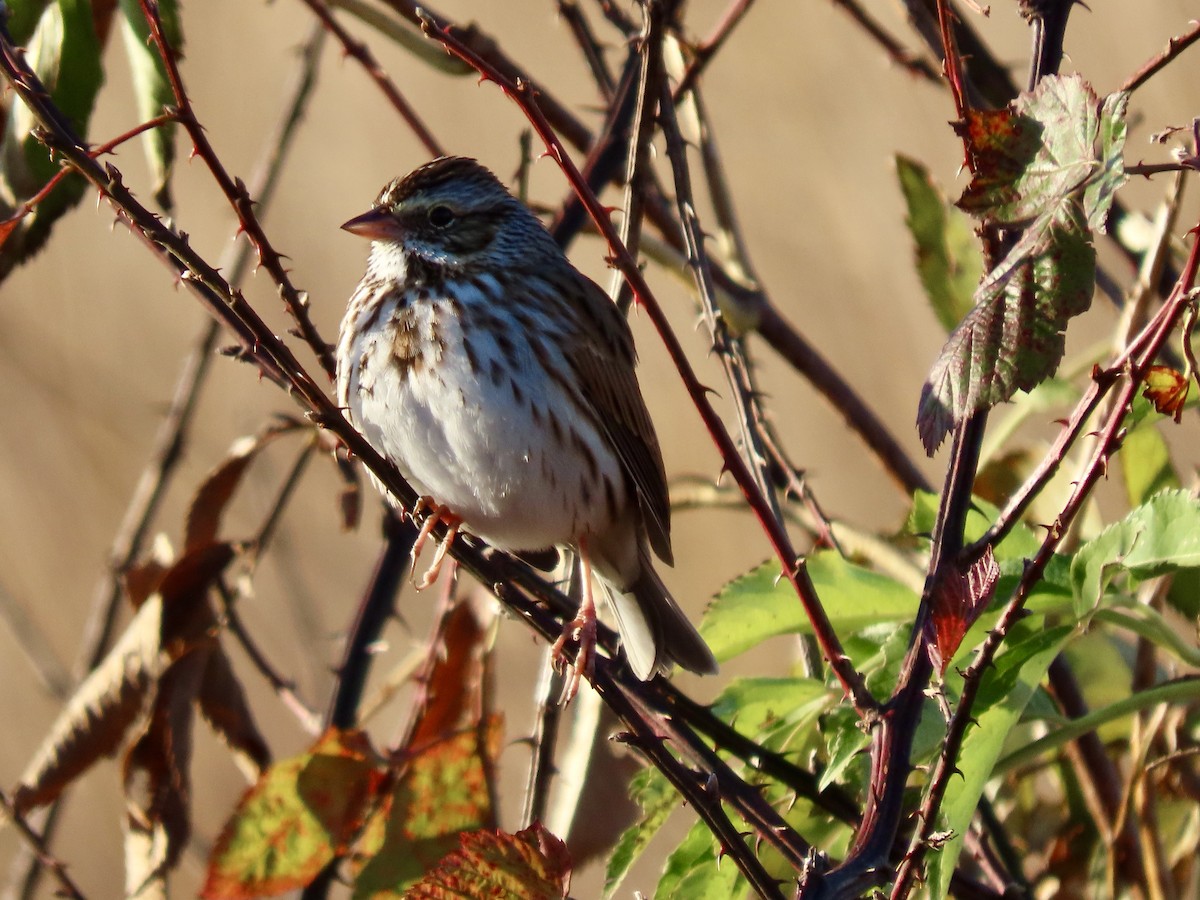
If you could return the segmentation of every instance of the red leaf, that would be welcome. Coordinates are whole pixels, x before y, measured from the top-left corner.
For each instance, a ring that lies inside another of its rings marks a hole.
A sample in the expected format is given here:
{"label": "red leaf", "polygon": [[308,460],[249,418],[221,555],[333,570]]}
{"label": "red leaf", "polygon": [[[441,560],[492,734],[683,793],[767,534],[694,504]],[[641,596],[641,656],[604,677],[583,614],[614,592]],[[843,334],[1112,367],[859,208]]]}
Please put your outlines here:
{"label": "red leaf", "polygon": [[965,571],[952,573],[940,581],[935,589],[929,618],[924,628],[927,652],[933,665],[942,674],[957,651],[965,634],[989,604],[994,594],[1001,571],[989,546],[983,556]]}
{"label": "red leaf", "polygon": [[1189,393],[1190,381],[1184,374],[1168,366],[1156,365],[1150,367],[1145,378],[1143,394],[1153,405],[1156,411],[1162,414],[1171,416],[1175,422],[1179,423]]}
{"label": "red leaf", "polygon": [[520,897],[526,900],[563,900],[568,894],[571,872],[571,861],[564,843],[536,822],[531,827],[513,835],[497,831],[483,831],[462,835],[460,848],[443,859],[440,865],[405,893],[408,900],[453,900],[465,897]]}

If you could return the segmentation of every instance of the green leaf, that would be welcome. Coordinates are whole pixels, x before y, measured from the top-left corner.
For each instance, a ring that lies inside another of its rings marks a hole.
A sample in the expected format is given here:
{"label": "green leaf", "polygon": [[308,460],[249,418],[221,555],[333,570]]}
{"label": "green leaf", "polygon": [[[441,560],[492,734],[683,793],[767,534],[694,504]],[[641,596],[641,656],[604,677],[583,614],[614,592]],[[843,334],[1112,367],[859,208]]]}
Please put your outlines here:
{"label": "green leaf", "polygon": [[500,716],[493,716],[484,727],[470,728],[428,744],[408,759],[392,793],[381,803],[367,823],[355,850],[355,897],[397,897],[459,846],[461,833],[494,827],[493,786],[490,782],[500,742],[502,728]]}
{"label": "green leaf", "polygon": [[973,306],[972,295],[982,276],[982,263],[974,232],[963,215],[947,203],[925,167],[919,162],[898,154],[896,158],[897,175],[907,204],[908,216],[906,223],[914,239],[917,272],[937,318],[948,331],[954,328]]}
{"label": "green leaf", "polygon": [[[123,38],[131,71],[139,118],[145,121],[161,115],[166,107],[174,105],[175,99],[168,80],[165,66],[155,46],[149,39],[149,28],[138,0],[120,0]],[[169,181],[175,157],[174,145],[175,123],[148,131],[143,136],[143,143],[151,170],[155,179],[155,199],[163,209],[170,210],[172,206]],[[177,53],[182,49],[183,42],[177,0],[158,0],[158,10],[168,42]]]}
{"label": "green leaf", "polygon": [[986,277],[976,292],[977,305],[948,338],[923,387],[916,422],[925,449],[931,456],[955,422],[1007,400],[1018,390],[1029,390],[1054,373],[1063,355],[1067,321],[1089,308],[1095,280],[1095,251],[1078,201],[1067,197],[1029,226],[1001,263]]}
{"label": "green leaf", "polygon": [[1123,157],[1127,96],[1115,95],[1101,103],[1081,76],[1043,78],[1036,89],[1005,109],[971,111],[963,128],[975,175],[958,204],[990,225],[1024,229],[1024,234],[976,290],[974,309],[948,339],[923,388],[917,420],[924,447],[932,455],[954,423],[1009,399],[1018,390],[1028,390],[1053,373],[1061,359],[1066,322],[1089,307],[1096,273],[1092,231],[1102,227],[1113,197],[1125,180]]}
{"label": "green leaf", "polygon": [[1100,167],[1093,174],[1084,191],[1084,208],[1087,214],[1089,225],[1093,230],[1103,233],[1114,196],[1127,180],[1123,155],[1127,132],[1126,118],[1129,94],[1122,92],[1109,95],[1105,98],[1101,107],[1095,148]]}
{"label": "green leaf", "polygon": [[[98,39],[94,30],[91,5],[87,0],[57,0],[45,6],[27,46],[27,61],[81,138],[86,136],[88,123],[103,76]],[[10,218],[20,204],[36,195],[60,169],[45,147],[32,135],[35,120],[28,108],[9,93],[7,121],[0,149],[0,198],[10,197],[16,206],[0,199],[0,220]],[[86,182],[74,174],[66,178],[13,228],[0,249],[0,280],[43,245],[54,222],[81,199]]]}
{"label": "green leaf", "polygon": [[[655,892],[655,897],[664,900],[683,898],[690,900],[728,900],[739,895],[744,888],[738,868],[729,859],[718,865],[718,849],[714,837],[703,821],[697,821],[683,841],[668,857],[664,871]],[[739,881],[743,887],[739,890]]]}
{"label": "green leaf", "polygon": [[1124,519],[1108,528],[1078,551],[1072,563],[1071,574],[1076,614],[1081,617],[1088,615],[1099,605],[1108,586],[1116,574],[1124,572],[1139,578],[1151,577],[1180,569],[1200,567],[1200,501],[1183,491],[1164,491],[1129,513]]}
{"label": "green leaf", "polygon": [[620,837],[607,863],[603,898],[612,898],[631,867],[641,855],[670,815],[680,804],[680,795],[657,768],[648,767],[635,775],[630,784],[631,797],[641,806],[642,815],[639,821],[627,829]]}
{"label": "green leaf", "polygon": [[1180,488],[1180,484],[1171,461],[1168,447],[1156,423],[1151,421],[1129,431],[1124,440],[1118,457],[1129,503],[1135,507],[1145,502],[1161,491]]}
{"label": "green leaf", "polygon": [[960,207],[994,225],[1019,226],[1032,222],[1063,199],[1097,182],[1105,184],[1088,195],[1085,191],[1087,219],[1106,211],[1113,192],[1124,179],[1122,156],[1125,135],[1124,116],[1128,99],[1116,94],[1103,104],[1081,75],[1044,77],[1032,92],[1024,93],[1004,110],[971,110],[966,127],[974,177],[958,202]]}
{"label": "green leaf", "polygon": [[[700,630],[718,660],[727,660],[774,636],[811,632],[811,626],[791,585],[779,579],[778,562],[768,562],[730,583],[720,592],[703,619]],[[846,634],[883,622],[909,620],[915,613],[919,599],[911,590],[892,579],[847,562],[834,551],[820,551],[807,559],[808,571],[830,621],[839,633]]]}
{"label": "green leaf", "polygon": [[736,726],[739,731],[754,738],[768,728],[782,724],[793,729],[800,723],[810,720],[839,702],[840,696],[819,680],[806,678],[741,678],[729,683],[713,703],[710,711],[725,721]]}
{"label": "green leaf", "polygon": [[462,835],[459,848],[448,855],[418,883],[404,893],[409,900],[461,900],[465,898],[491,898],[510,897],[525,900],[561,900],[566,897],[571,871],[571,860],[565,844],[538,823],[514,835],[499,831],[481,831]]}
{"label": "green leaf", "polygon": [[930,897],[945,898],[962,846],[962,841],[1009,734],[1044,677],[1047,670],[1075,630],[1069,625],[1046,630],[1040,617],[1031,617],[1015,625],[1008,637],[1006,650],[997,656],[995,666],[986,672],[974,709],[977,724],[969,727],[956,761],[960,773],[950,778],[938,816],[937,832],[950,835],[950,839],[929,857],[928,880]]}
{"label": "green leaf", "polygon": [[384,778],[384,767],[361,732],[329,730],[306,754],[274,764],[247,792],[213,848],[203,898],[236,898],[279,893],[308,884],[347,844],[359,830]]}

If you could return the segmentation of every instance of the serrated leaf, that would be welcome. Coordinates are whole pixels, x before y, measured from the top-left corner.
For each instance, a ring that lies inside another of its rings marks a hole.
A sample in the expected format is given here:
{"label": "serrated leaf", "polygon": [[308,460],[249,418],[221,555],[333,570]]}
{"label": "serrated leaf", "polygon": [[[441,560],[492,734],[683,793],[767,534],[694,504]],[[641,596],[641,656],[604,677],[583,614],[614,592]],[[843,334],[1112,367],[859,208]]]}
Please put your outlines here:
{"label": "serrated leaf", "polygon": [[[149,27],[138,0],[120,0],[123,38],[131,73],[139,117],[144,121],[160,116],[166,107],[173,106],[175,101],[163,62],[149,36]],[[145,133],[142,138],[148,162],[155,179],[155,199],[164,210],[171,210],[170,177],[175,157],[174,146],[175,124],[171,123]],[[157,9],[168,42],[177,52],[182,49],[182,31],[178,13],[177,0],[158,0]]]}
{"label": "serrated leaf", "polygon": [[[55,0],[45,6],[26,47],[29,65],[80,136],[86,137],[88,123],[103,76],[99,44],[94,27],[91,4],[88,0]],[[7,120],[0,149],[0,197],[10,197],[17,206],[36,195],[60,169],[57,161],[51,159],[48,150],[32,135],[35,119],[26,106],[7,92]],[[74,174],[66,178],[28,214],[20,219],[0,248],[0,280],[43,245],[54,222],[81,199],[86,182]],[[0,199],[0,219],[8,219],[17,209]]]}
{"label": "serrated leaf", "polygon": [[650,766],[636,773],[630,784],[630,796],[641,806],[642,814],[640,820],[631,826],[620,836],[607,862],[603,897],[607,900],[613,897],[630,869],[672,813],[682,803],[679,794],[660,771]]}
{"label": "serrated leaf", "polygon": [[908,214],[906,223],[914,240],[916,268],[923,287],[937,318],[948,331],[954,328],[973,306],[973,295],[982,275],[982,261],[973,230],[960,212],[947,203],[925,167],[919,162],[898,154],[895,159],[898,179],[906,202]]}
{"label": "serrated leaf", "polygon": [[1200,500],[1183,491],[1165,491],[1152,498],[1083,546],[1075,555],[1071,568],[1076,614],[1082,618],[1096,608],[1113,577],[1121,571],[1139,578],[1151,577],[1180,569],[1200,567]]}
{"label": "serrated leaf", "polygon": [[462,835],[460,848],[450,854],[432,871],[405,894],[411,900],[460,900],[464,898],[511,897],[526,900],[564,900],[568,894],[571,871],[571,860],[565,844],[537,822],[515,835],[502,832],[484,831]]}
{"label": "serrated leaf", "polygon": [[[1042,78],[1033,92],[1023,93],[1005,110],[972,110],[968,115],[966,130],[968,151],[971,155],[973,178],[960,199],[959,206],[995,225],[1020,226],[1031,222],[1092,181],[1113,177],[1108,167],[1120,162],[1124,139],[1123,122],[1124,102],[1106,102],[1105,130],[1101,138],[1101,102],[1083,78],[1074,74]],[[1096,192],[1094,199],[1110,195],[1115,186],[1110,183],[1108,191]],[[1085,206],[1089,220],[1094,209]]]}
{"label": "serrated leaf", "polygon": [[1000,570],[990,546],[983,555],[965,570],[960,570],[957,565],[938,582],[932,598],[930,613],[925,625],[924,636],[928,655],[939,675],[944,675],[947,666],[957,652],[965,634],[992,601],[1000,575]]}
{"label": "serrated leaf", "polygon": [[355,849],[355,898],[397,897],[458,846],[460,833],[495,827],[495,814],[491,803],[495,792],[491,780],[500,744],[503,721],[494,715],[481,728],[473,728],[432,743],[407,760],[393,791],[383,801],[368,822]]}
{"label": "serrated leaf", "polygon": [[930,855],[927,871],[930,897],[945,898],[962,846],[962,836],[967,832],[984,789],[1002,752],[1005,741],[1052,663],[1075,631],[1070,625],[1045,630],[1041,617],[1032,617],[1015,625],[1008,637],[1005,650],[997,656],[995,665],[986,672],[974,708],[976,723],[969,727],[956,761],[960,773],[950,778],[938,816],[937,830],[954,836]]}
{"label": "serrated leaf", "polygon": [[305,754],[275,763],[246,793],[212,849],[203,898],[245,898],[277,893],[307,885],[354,837],[375,802],[386,771],[363,732],[330,730]]}
{"label": "serrated leaf", "polygon": [[210,639],[214,619],[206,594],[212,581],[234,558],[231,547],[221,544],[206,546],[186,555],[167,571],[156,594],[142,605],[110,652],[78,688],[57,719],[23,775],[14,796],[14,805],[21,811],[49,802],[67,785],[99,759],[116,751],[134,724],[150,710],[158,685],[176,662]]}
{"label": "serrated leaf", "polygon": [[1125,180],[1123,156],[1127,96],[1114,95],[1101,102],[1080,75],[1043,78],[1034,92],[1023,94],[1008,109],[971,112],[962,129],[972,161],[973,178],[958,204],[990,225],[1024,229],[1024,234],[975,292],[975,308],[949,338],[923,387],[917,420],[923,444],[931,456],[955,422],[1007,400],[1018,390],[1028,390],[1054,372],[1063,354],[1063,333],[1070,318],[1089,308],[1096,266],[1091,232],[1102,227],[1114,195]]}
{"label": "serrated leaf", "polygon": [[1059,206],[1039,217],[977,289],[977,305],[947,340],[923,387],[916,421],[925,449],[931,456],[955,423],[1009,399],[1017,390],[1029,390],[1054,373],[1063,355],[1067,321],[1089,308],[1095,280],[1095,251],[1076,200],[1064,199]]}
{"label": "serrated leaf", "polygon": [[[810,633],[811,626],[790,584],[779,580],[779,563],[768,562],[730,583],[718,595],[702,620],[700,630],[718,660],[727,660],[776,635]],[[830,620],[839,633],[846,634],[883,622],[908,620],[915,614],[918,599],[912,591],[892,579],[845,561],[834,551],[820,551],[807,559],[808,571]]]}

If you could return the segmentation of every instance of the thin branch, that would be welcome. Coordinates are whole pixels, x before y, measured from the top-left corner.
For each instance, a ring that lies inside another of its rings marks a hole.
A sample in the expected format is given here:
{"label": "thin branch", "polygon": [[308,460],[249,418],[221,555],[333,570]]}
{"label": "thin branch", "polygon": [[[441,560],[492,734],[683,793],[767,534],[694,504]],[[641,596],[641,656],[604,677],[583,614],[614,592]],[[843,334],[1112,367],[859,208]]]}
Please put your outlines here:
{"label": "thin branch", "polygon": [[551,652],[547,650],[544,657],[535,693],[535,728],[530,738],[531,756],[521,817],[522,829],[546,820],[551,785],[556,771],[554,760],[555,749],[563,708],[558,701],[564,686],[564,677],[554,664]]}
{"label": "thin branch", "polygon": [[370,581],[360,600],[354,622],[346,639],[341,662],[336,671],[336,686],[326,717],[327,724],[340,728],[354,727],[358,721],[358,708],[375,655],[370,648],[378,642],[388,620],[394,615],[395,602],[403,583],[418,530],[412,520],[389,513],[383,519],[385,543]]}
{"label": "thin branch", "polygon": [[892,35],[862,7],[858,0],[832,0],[835,6],[841,7],[885,52],[891,60],[911,73],[935,84],[941,84],[942,76],[926,59],[904,47],[902,43]]}
{"label": "thin branch", "polygon": [[[640,65],[635,107],[630,130],[624,177],[625,187],[623,211],[619,238],[634,258],[638,258],[643,220],[644,198],[651,183],[650,148],[655,129],[655,116],[665,75],[663,53],[666,30],[674,14],[674,2],[669,6],[660,0],[646,0],[643,4],[644,25],[637,41]],[[622,313],[627,313],[633,300],[632,287],[619,273],[614,273],[615,287],[609,291]]]}
{"label": "thin branch", "polygon": [[616,86],[611,71],[604,57],[603,48],[583,11],[575,0],[558,0],[558,13],[566,23],[589,68],[604,101],[610,105]]}
{"label": "thin branch", "polygon": [[803,561],[797,556],[786,533],[771,513],[770,508],[740,456],[721,419],[708,399],[707,390],[700,382],[635,261],[621,243],[605,210],[590,190],[535,100],[528,84],[512,82],[460,40],[455,33],[427,17],[424,21],[426,33],[477,69],[483,77],[493,81],[521,108],[580,197],[593,221],[604,236],[614,256],[614,263],[630,282],[641,306],[653,323],[719,451],[726,467],[746,496],[782,565],[784,577],[792,584],[813,626],[826,657],[846,691],[854,698],[855,706],[861,713],[874,708],[876,703],[849,658],[844,652],[822,607]]}
{"label": "thin branch", "polygon": [[270,243],[254,211],[255,203],[242,180],[231,177],[218,157],[196,115],[186,91],[178,65],[175,50],[166,37],[157,7],[151,0],[138,0],[149,27],[150,36],[164,65],[178,109],[178,119],[188,133],[196,153],[202,159],[237,216],[241,229],[256,249],[260,265],[265,268],[277,285],[284,304],[299,329],[299,334],[317,357],[327,376],[332,380],[336,369],[332,347],[321,338],[309,315],[307,297],[295,288],[279,254]]}
{"label": "thin branch", "polygon": [[85,896],[67,872],[67,866],[50,852],[46,846],[42,835],[38,835],[29,825],[23,816],[17,813],[6,793],[0,791],[0,809],[5,817],[16,829],[25,845],[30,849],[40,866],[49,870],[57,882],[62,895],[77,900],[85,900]]}
{"label": "thin branch", "polygon": [[695,48],[694,57],[674,90],[672,100],[677,103],[692,88],[705,69],[722,47],[753,4],[753,0],[733,0],[709,37],[703,41]]}
{"label": "thin branch", "polygon": [[225,628],[235,639],[242,648],[253,667],[267,682],[283,704],[293,715],[306,733],[315,736],[321,733],[321,717],[298,695],[296,681],[284,676],[269,660],[247,629],[238,612],[237,592],[222,579],[217,582],[217,592],[221,600],[221,612]]}
{"label": "thin branch", "polygon": [[318,18],[326,29],[339,41],[345,53],[359,63],[380,89],[430,155],[437,157],[445,154],[441,146],[411,105],[405,98],[365,44],[353,38],[337,21],[324,0],[302,0]]}
{"label": "thin branch", "polygon": [[1200,20],[1193,20],[1188,30],[1176,37],[1169,39],[1166,48],[1131,74],[1121,86],[1120,90],[1124,92],[1133,92],[1143,85],[1168,65],[1188,48],[1200,39]]}
{"label": "thin branch", "polygon": [[474,24],[463,27],[456,25],[433,9],[428,3],[411,0],[380,0],[383,4],[391,8],[414,25],[424,30],[424,21],[431,21],[436,28],[444,30],[453,28],[460,41],[487,64],[511,81],[525,84],[538,95],[540,105],[555,129],[569,143],[578,149],[587,151],[593,144],[593,137],[586,125],[571,112],[570,108],[508,56],[493,36],[486,33]]}

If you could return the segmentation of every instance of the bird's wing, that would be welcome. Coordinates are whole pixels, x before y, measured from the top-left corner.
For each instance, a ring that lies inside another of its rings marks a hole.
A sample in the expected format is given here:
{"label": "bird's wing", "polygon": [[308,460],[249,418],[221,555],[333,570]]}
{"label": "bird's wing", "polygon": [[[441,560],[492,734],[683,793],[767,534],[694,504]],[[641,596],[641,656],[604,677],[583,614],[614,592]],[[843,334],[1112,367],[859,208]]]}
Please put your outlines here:
{"label": "bird's wing", "polygon": [[583,398],[595,412],[602,428],[635,486],[650,545],[664,562],[673,564],[673,555],[670,542],[670,512],[668,488],[659,444],[636,377],[636,355],[628,323],[602,289],[580,273],[580,327],[588,332],[578,335],[567,356],[576,374]]}

